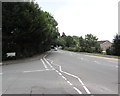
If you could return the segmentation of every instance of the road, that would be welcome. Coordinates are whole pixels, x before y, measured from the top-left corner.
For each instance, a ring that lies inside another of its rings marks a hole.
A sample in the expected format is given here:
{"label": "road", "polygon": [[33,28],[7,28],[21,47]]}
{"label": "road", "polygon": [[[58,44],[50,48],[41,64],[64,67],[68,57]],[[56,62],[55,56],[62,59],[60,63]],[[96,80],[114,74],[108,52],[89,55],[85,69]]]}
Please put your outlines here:
{"label": "road", "polygon": [[72,52],[68,51],[59,50],[57,51],[50,51],[42,55],[44,56],[42,57],[37,60],[36,60],[25,62],[15,64],[5,65],[2,68],[2,72],[4,73],[0,73],[1,76],[2,74],[2,90],[3,94],[31,94],[30,96],[32,96],[32,94],[116,94],[118,93],[118,61],[117,59],[101,57],[89,55],[84,55],[86,54]]}

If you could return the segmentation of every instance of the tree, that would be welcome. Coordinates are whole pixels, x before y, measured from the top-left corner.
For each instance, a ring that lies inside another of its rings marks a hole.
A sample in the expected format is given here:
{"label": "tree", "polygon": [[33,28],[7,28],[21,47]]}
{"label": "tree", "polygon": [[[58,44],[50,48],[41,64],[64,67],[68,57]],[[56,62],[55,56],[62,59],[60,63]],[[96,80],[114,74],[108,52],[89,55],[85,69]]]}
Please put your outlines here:
{"label": "tree", "polygon": [[82,36],[80,37],[79,38],[79,43],[80,51],[83,51],[81,52],[85,51],[85,41]]}
{"label": "tree", "polygon": [[47,51],[48,50],[50,49],[50,45],[58,38],[59,34],[57,26],[58,24],[57,22],[52,15],[47,12],[45,12],[39,8],[38,4],[33,2],[4,2],[2,3],[3,11],[2,9],[3,30],[2,38],[3,46],[2,44],[3,52],[3,59],[7,58],[6,55],[7,52],[13,52],[13,51],[17,53],[17,58],[32,56],[32,55]]}
{"label": "tree", "polygon": [[118,34],[114,37],[113,41],[113,45],[109,48],[106,50],[107,54],[109,55],[113,55],[120,56],[120,50],[119,52],[120,48],[120,35]]}
{"label": "tree", "polygon": [[113,49],[114,55],[120,56],[120,35],[117,34],[113,40]]}
{"label": "tree", "polygon": [[97,40],[99,39],[97,37],[92,35],[93,34],[87,34],[86,36],[85,34],[85,39],[83,39],[82,35],[79,39],[79,43],[80,51],[87,52],[101,52],[100,44],[99,44]]}

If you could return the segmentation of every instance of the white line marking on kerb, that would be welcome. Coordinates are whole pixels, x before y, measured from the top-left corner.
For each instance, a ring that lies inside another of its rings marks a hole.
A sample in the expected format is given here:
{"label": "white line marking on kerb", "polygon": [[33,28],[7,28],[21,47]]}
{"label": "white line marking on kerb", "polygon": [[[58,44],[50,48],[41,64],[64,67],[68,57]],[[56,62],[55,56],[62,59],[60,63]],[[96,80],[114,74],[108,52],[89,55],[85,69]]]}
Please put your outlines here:
{"label": "white line marking on kerb", "polygon": [[42,62],[45,68],[46,70],[47,68],[47,66],[43,60],[41,59]]}
{"label": "white line marking on kerb", "polygon": [[80,90],[75,87],[72,87],[80,94],[82,94],[82,92]]}

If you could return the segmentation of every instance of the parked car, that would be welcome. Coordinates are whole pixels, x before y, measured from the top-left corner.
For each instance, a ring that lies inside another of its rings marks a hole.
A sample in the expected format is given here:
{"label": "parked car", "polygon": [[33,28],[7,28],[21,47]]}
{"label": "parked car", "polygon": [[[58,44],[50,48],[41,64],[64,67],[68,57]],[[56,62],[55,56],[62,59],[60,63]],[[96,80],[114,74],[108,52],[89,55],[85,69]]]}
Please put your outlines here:
{"label": "parked car", "polygon": [[57,47],[54,47],[54,51],[57,51]]}

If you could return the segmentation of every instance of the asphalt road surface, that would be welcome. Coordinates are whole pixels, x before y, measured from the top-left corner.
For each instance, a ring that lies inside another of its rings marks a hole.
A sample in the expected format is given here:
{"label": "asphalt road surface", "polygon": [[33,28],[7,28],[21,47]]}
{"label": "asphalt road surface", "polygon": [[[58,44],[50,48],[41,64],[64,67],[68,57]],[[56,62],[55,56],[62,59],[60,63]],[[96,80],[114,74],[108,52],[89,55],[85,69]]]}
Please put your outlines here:
{"label": "asphalt road surface", "polygon": [[0,73],[0,77],[2,74],[2,90],[3,94],[118,94],[118,61],[117,59],[102,57],[95,56],[72,52],[59,50],[57,51],[53,51],[45,53],[42,57],[37,60],[30,61],[19,63],[7,65],[2,66],[2,73]]}

